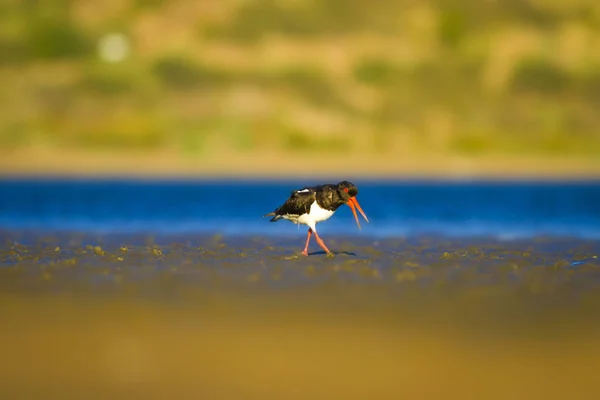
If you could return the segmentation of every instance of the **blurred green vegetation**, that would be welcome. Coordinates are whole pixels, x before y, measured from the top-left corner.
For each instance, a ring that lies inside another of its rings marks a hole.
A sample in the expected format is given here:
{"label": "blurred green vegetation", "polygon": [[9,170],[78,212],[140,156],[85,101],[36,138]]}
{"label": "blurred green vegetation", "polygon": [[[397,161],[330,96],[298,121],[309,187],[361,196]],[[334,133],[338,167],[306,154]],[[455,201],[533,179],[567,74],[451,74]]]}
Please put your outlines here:
{"label": "blurred green vegetation", "polygon": [[[425,2],[381,0],[367,5],[358,0],[249,0],[245,1],[135,0],[96,2],[89,0],[57,0],[50,2],[7,0],[0,3],[0,147],[11,148],[35,144],[75,148],[132,149],[174,149],[190,155],[207,151],[207,143],[244,152],[276,147],[291,151],[338,150],[404,151],[435,151],[469,154],[495,153],[600,155],[600,3],[590,0],[549,0],[464,1],[436,0]],[[114,61],[102,50],[105,37],[115,32],[130,43],[123,56]]]}

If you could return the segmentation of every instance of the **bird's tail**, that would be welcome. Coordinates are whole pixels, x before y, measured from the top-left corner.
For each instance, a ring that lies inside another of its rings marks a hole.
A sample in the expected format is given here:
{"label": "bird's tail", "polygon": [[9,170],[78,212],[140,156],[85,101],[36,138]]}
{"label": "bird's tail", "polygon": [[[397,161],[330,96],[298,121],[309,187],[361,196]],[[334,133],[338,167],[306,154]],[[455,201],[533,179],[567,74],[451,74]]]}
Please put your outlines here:
{"label": "bird's tail", "polygon": [[262,217],[274,217],[270,219],[270,222],[275,222],[282,218],[281,216],[276,214],[275,212],[271,212],[271,213],[266,214]]}

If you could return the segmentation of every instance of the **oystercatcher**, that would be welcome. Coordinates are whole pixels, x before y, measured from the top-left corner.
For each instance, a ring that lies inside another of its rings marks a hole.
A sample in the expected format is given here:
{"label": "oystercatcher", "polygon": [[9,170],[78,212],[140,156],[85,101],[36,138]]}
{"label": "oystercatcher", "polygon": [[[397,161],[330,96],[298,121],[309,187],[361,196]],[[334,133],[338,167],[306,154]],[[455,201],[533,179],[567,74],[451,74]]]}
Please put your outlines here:
{"label": "oystercatcher", "polygon": [[311,236],[314,233],[316,241],[328,254],[331,253],[317,233],[316,228],[316,223],[329,219],[339,207],[345,204],[351,208],[358,226],[361,229],[360,223],[356,211],[357,208],[366,221],[369,222],[367,217],[360,206],[356,199],[358,191],[357,187],[349,181],[343,181],[336,184],[326,184],[304,188],[292,191],[290,196],[284,204],[265,216],[272,216],[271,222],[275,222],[281,219],[285,219],[297,224],[303,224],[309,226],[305,248],[301,255],[308,255],[308,248]]}

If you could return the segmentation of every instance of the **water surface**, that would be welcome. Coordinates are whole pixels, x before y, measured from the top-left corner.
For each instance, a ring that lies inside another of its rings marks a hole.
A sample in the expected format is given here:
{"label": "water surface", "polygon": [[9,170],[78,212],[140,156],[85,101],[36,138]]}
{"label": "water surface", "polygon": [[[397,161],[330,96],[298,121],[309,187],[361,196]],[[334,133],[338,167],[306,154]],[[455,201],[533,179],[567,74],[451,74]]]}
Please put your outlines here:
{"label": "water surface", "polygon": [[[75,231],[86,232],[176,234],[186,233],[297,236],[296,227],[288,222],[269,223],[263,216],[285,201],[291,190],[315,182],[293,181],[224,181],[65,180],[5,179],[0,181],[0,228],[46,231]],[[448,236],[492,236],[498,238],[517,238],[542,236],[568,236],[584,238],[600,238],[600,182],[481,182],[355,181],[360,191],[358,197],[371,222],[363,225],[363,231],[358,231],[349,209],[343,206],[330,220],[318,225],[320,233],[386,237],[409,236],[428,234]]]}

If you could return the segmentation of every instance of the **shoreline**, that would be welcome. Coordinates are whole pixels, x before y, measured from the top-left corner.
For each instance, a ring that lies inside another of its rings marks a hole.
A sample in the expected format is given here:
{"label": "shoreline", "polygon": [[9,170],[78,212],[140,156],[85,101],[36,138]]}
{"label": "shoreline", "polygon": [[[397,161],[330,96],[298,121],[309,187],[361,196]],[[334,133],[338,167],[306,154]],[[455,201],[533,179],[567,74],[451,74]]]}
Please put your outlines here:
{"label": "shoreline", "polygon": [[[287,233],[236,233],[192,231],[180,232],[132,231],[94,231],[82,229],[41,229],[0,227],[0,238],[5,241],[18,238],[28,241],[48,240],[68,246],[71,238],[76,237],[78,243],[87,242],[91,243],[100,240],[106,245],[116,247],[123,243],[138,246],[147,245],[150,239],[154,245],[163,246],[168,246],[173,243],[182,243],[189,241],[211,245],[225,243],[232,248],[242,248],[250,243],[261,244],[265,241],[275,243],[283,248],[297,249],[299,240],[305,238],[305,231],[298,232],[291,230]],[[600,237],[552,234],[546,233],[541,234],[506,236],[489,234],[481,235],[452,235],[440,233],[423,233],[399,235],[355,234],[348,234],[328,233],[328,241],[337,245],[344,245],[348,243],[358,246],[372,246],[393,249],[401,245],[408,245],[423,241],[434,243],[446,243],[451,242],[459,246],[482,245],[500,245],[525,247],[532,244],[555,243],[586,243],[600,245]]]}
{"label": "shoreline", "polygon": [[147,178],[286,179],[290,177],[324,179],[337,179],[341,177],[353,179],[418,179],[555,180],[591,180],[600,179],[600,161],[591,157],[557,156],[534,157],[509,155],[463,156],[444,154],[375,154],[302,153],[270,151],[243,152],[227,151],[215,151],[210,154],[187,155],[172,151],[145,152],[141,151],[121,152],[68,150],[45,148],[26,148],[0,152],[0,177],[34,177]]}

